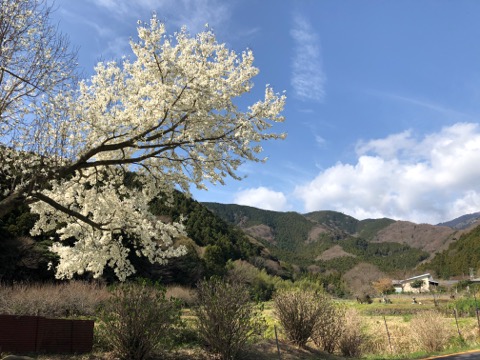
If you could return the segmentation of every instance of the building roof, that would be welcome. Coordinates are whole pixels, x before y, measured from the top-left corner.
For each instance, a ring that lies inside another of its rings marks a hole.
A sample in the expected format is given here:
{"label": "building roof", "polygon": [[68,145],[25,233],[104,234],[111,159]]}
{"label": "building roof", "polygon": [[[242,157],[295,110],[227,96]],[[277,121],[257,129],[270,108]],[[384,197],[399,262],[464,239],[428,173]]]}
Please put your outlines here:
{"label": "building roof", "polygon": [[424,278],[431,278],[433,277],[429,274],[431,273],[428,273],[420,275],[405,279],[406,280],[401,280],[402,283],[407,282],[408,282]]}

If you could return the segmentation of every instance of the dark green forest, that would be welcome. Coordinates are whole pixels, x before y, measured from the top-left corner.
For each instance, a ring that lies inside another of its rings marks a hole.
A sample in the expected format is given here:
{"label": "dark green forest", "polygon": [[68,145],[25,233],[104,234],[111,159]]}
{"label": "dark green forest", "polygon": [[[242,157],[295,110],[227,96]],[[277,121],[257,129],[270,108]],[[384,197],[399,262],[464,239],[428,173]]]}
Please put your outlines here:
{"label": "dark green forest", "polygon": [[[245,228],[261,224],[269,226],[272,230],[277,244],[269,244],[263,240],[264,245],[269,247],[271,253],[285,262],[299,265],[304,268],[310,265],[316,265],[323,271],[333,270],[343,273],[349,270],[359,263],[364,262],[372,263],[385,272],[392,272],[396,270],[412,269],[422,261],[428,258],[429,254],[405,244],[390,242],[375,243],[370,241],[377,232],[391,224],[395,220],[387,219],[365,220],[359,221],[350,216],[335,211],[320,211],[309,213],[305,215],[290,212],[286,213],[262,210],[246,206],[211,203],[203,203],[212,211],[226,221]],[[317,258],[321,253],[335,245],[340,245],[344,251],[353,255],[340,257],[327,261],[318,260]],[[310,231],[317,225],[321,225],[329,230],[319,233],[316,239],[309,239]]]}
{"label": "dark green forest", "polygon": [[471,231],[460,236],[457,241],[451,243],[447,249],[437,254],[432,261],[422,265],[421,269],[435,272],[439,278],[447,279],[453,276],[469,275],[472,268],[476,274],[480,269],[480,225]]}

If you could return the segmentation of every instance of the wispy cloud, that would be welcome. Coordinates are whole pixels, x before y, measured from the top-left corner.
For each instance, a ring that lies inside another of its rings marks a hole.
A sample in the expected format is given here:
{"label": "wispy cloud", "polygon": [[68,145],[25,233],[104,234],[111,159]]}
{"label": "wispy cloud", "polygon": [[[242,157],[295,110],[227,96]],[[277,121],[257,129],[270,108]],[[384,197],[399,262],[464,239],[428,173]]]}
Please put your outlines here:
{"label": "wispy cloud", "polygon": [[420,138],[414,138],[412,132],[408,131],[364,142],[357,147],[358,158],[355,164],[338,163],[327,169],[322,170],[313,180],[296,187],[295,193],[303,202],[306,211],[330,209],[345,212],[359,219],[385,217],[431,223],[437,223],[480,210],[480,167],[476,166],[480,161],[480,126],[475,123],[458,123]]}
{"label": "wispy cloud", "polygon": [[134,1],[112,0],[89,0],[98,6],[107,10],[119,19],[147,20],[152,12],[157,12],[159,18],[167,23],[179,28],[185,24],[191,33],[196,33],[204,29],[204,25],[208,24],[215,29],[227,23],[231,17],[232,7],[232,3],[219,0],[140,0]]}
{"label": "wispy cloud", "polygon": [[453,118],[465,120],[473,120],[476,118],[472,115],[461,111],[456,110],[426,99],[410,97],[388,92],[383,92],[375,90],[367,90],[366,92],[369,94],[386,99],[389,99],[394,101],[412,105],[422,108],[430,110]]}
{"label": "wispy cloud", "polygon": [[320,147],[324,147],[326,143],[326,140],[321,136],[317,134],[315,136],[315,140],[316,144]]}
{"label": "wispy cloud", "polygon": [[326,77],[322,67],[321,50],[320,40],[318,34],[314,31],[309,22],[305,17],[297,14],[294,19],[293,26],[290,33],[295,43],[295,53],[293,58],[291,82],[296,96],[301,100],[321,102],[325,96],[325,91]]}

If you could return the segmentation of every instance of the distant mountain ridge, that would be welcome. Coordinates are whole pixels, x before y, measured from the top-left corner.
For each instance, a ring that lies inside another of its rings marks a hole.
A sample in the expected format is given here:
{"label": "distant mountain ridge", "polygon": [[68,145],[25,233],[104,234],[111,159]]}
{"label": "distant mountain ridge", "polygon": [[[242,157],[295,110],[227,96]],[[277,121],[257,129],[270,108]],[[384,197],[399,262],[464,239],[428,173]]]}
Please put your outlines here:
{"label": "distant mountain ridge", "polygon": [[461,230],[466,229],[480,222],[480,212],[474,212],[476,213],[468,214],[464,215],[452,220],[438,224],[438,226],[446,226],[450,227],[454,229]]}
{"label": "distant mountain ridge", "polygon": [[[430,252],[426,252],[425,248],[432,239],[428,236],[422,239],[412,235],[410,223],[402,231],[402,224],[394,220],[385,218],[381,219],[358,220],[348,215],[333,211],[319,211],[303,214],[292,212],[279,212],[263,210],[247,206],[231,204],[202,203],[210,210],[218,216],[233,225],[237,226],[247,233],[263,243],[276,256],[281,260],[305,266],[319,266],[326,271],[334,269],[342,272],[347,271],[360,262],[365,262],[374,264],[386,271],[392,271],[398,268],[412,268],[430,256]],[[442,245],[448,242],[449,235],[455,231],[451,229],[441,238]],[[388,236],[390,227],[394,227],[397,234],[394,238]],[[423,232],[427,235],[433,234],[438,237],[439,231]],[[436,226],[429,225],[433,230]],[[415,240],[411,245],[410,239]]]}
{"label": "distant mountain ridge", "polygon": [[[439,275],[455,275],[455,271],[440,272],[439,263],[445,264],[445,260],[432,262],[437,254],[442,253],[441,259],[452,257],[459,251],[455,243],[459,237],[465,238],[464,234],[474,234],[466,237],[469,242],[480,232],[471,230],[480,223],[480,213],[469,214],[437,225],[419,224],[407,221],[398,221],[386,218],[359,220],[343,213],[332,211],[318,211],[302,214],[291,212],[268,211],[246,206],[211,203],[202,203],[210,210],[218,216],[263,243],[278,259],[323,271],[338,271],[346,276],[363,264],[369,264],[369,269],[375,269],[386,274],[398,274],[403,271],[399,276],[409,273],[414,274],[422,269],[429,269],[429,263]],[[468,254],[461,256],[471,267],[475,259],[466,261]],[[461,268],[461,264],[457,264],[455,269]],[[475,266],[480,269],[480,263]]]}

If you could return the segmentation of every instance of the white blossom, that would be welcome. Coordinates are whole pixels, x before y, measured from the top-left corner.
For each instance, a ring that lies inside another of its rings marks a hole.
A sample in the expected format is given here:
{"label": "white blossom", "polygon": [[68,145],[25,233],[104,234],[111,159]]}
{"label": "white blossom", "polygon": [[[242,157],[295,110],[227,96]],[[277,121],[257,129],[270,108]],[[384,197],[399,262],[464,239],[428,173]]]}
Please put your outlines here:
{"label": "white blossom", "polygon": [[[235,102],[238,97],[252,90],[252,78],[258,73],[252,52],[248,50],[238,54],[217,41],[209,30],[190,37],[185,28],[173,35],[168,35],[164,26],[154,15],[149,24],[139,24],[137,41],[131,41],[134,58],[98,63],[93,77],[80,83],[78,88],[47,97],[29,109],[29,123],[36,126],[16,126],[15,140],[7,146],[0,146],[0,174],[10,180],[8,188],[0,188],[4,197],[0,204],[20,198],[30,203],[31,210],[40,216],[31,234],[55,230],[60,240],[50,249],[59,255],[60,263],[57,268],[57,278],[70,278],[76,273],[90,272],[99,277],[106,266],[112,267],[122,281],[135,271],[128,259],[130,249],[154,262],[165,263],[167,259],[185,254],[185,247],[175,247],[175,239],[186,235],[182,223],[164,223],[149,212],[148,205],[152,199],[161,195],[166,202],[176,187],[188,193],[190,185],[205,189],[208,183],[223,183],[226,177],[239,178],[236,171],[243,161],[263,161],[257,155],[262,151],[261,142],[270,139],[284,138],[284,134],[270,133],[269,128],[276,122],[281,122],[285,96],[276,93],[267,85],[264,98],[242,111]],[[125,174],[134,172],[141,187],[129,187],[124,184]],[[62,241],[76,239],[74,246],[66,245]]]}

